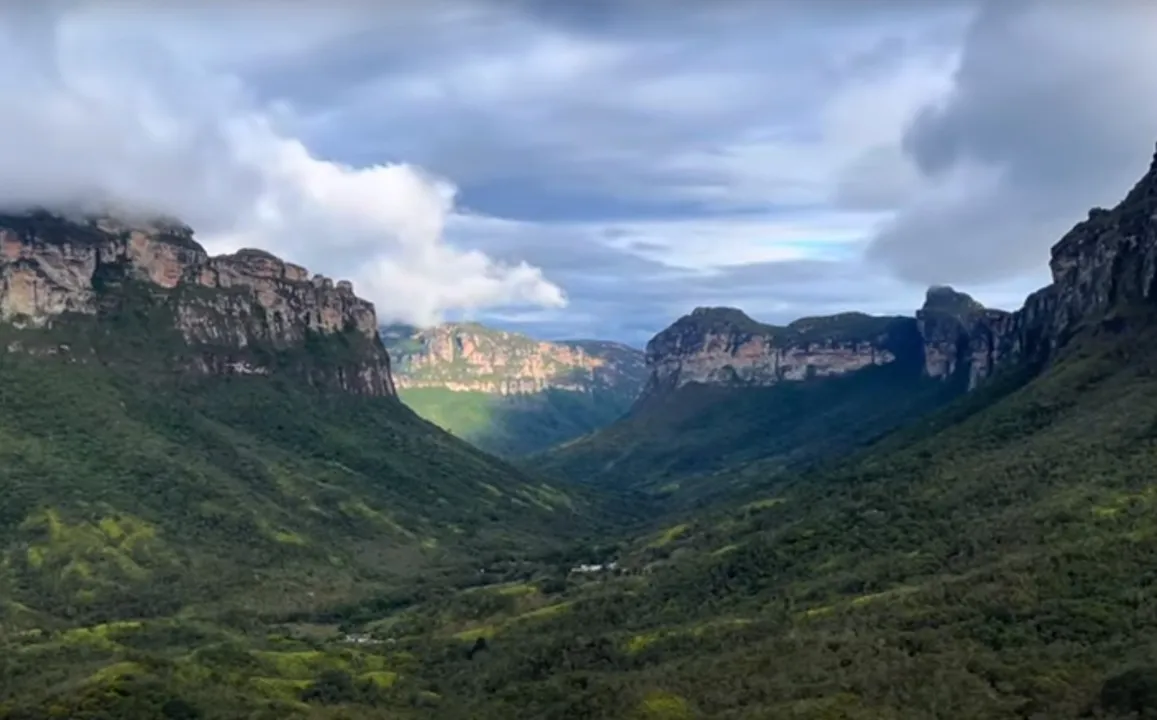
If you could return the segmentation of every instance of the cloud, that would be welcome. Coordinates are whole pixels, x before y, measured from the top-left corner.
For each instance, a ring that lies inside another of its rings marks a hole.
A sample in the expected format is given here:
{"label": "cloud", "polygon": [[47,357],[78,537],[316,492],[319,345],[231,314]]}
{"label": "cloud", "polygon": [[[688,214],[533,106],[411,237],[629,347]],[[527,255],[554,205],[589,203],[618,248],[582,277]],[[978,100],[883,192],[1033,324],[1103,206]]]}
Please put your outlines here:
{"label": "cloud", "polygon": [[1157,131],[1157,50],[1151,30],[1157,25],[1157,5],[1141,0],[1110,0],[1099,4],[1052,2],[1045,0],[994,0],[983,7],[966,36],[950,93],[919,111],[904,137],[903,150],[918,175],[918,188],[874,242],[870,253],[904,278],[921,282],[975,283],[1001,280],[1044,264],[1048,248],[1093,205],[1113,206],[1143,172],[1149,161]]}
{"label": "cloud", "polygon": [[[6,12],[0,22],[0,38],[7,50],[0,77],[10,101],[0,119],[0,203],[8,207],[108,202],[128,209],[177,215],[193,225],[211,251],[259,246],[317,270],[352,278],[360,293],[375,301],[382,319],[429,323],[451,310],[522,304],[555,307],[565,304],[564,293],[537,269],[521,262],[499,263],[476,250],[461,250],[444,241],[443,229],[454,208],[455,187],[406,163],[371,163],[357,168],[321,159],[297,138],[285,133],[275,111],[256,102],[245,83],[216,66],[240,61],[219,38],[194,54],[195,38],[173,21],[182,15],[174,5],[153,13],[137,4],[59,3]],[[242,54],[247,62],[260,62],[313,45],[280,34],[276,52]],[[343,27],[340,23],[315,30],[318,44]],[[263,31],[254,26],[255,35],[245,40],[260,45]]]}
{"label": "cloud", "polygon": [[653,1],[570,6],[537,2],[462,2],[470,12],[408,18],[403,37],[376,26],[365,29],[374,42],[335,41],[323,51],[260,74],[254,85],[293,108],[300,131],[319,152],[354,163],[385,157],[406,158],[456,180],[467,214],[453,217],[449,233],[454,245],[477,248],[498,259],[540,265],[568,294],[566,311],[478,313],[474,316],[557,336],[581,334],[623,337],[656,332],[709,293],[713,302],[775,307],[806,315],[840,303],[786,302],[783,281],[742,292],[700,284],[700,280],[725,268],[776,261],[843,260],[851,267],[816,279],[852,302],[862,298],[857,286],[896,296],[897,284],[872,283],[856,258],[869,234],[912,190],[919,175],[900,149],[905,123],[921,106],[949,91],[959,36],[967,24],[965,3],[859,2],[732,2],[702,12],[672,13]]}

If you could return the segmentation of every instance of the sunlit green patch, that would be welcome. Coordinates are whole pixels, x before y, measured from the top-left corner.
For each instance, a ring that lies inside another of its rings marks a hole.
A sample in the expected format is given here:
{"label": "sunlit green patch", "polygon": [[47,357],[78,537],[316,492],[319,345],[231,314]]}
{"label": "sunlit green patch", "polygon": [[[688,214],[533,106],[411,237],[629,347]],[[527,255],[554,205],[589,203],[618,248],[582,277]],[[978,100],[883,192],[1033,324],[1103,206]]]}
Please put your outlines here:
{"label": "sunlit green patch", "polygon": [[535,620],[549,618],[559,615],[568,611],[572,603],[567,601],[538,608],[519,615],[512,618],[512,621]]}
{"label": "sunlit green patch", "polygon": [[513,584],[502,585],[493,589],[499,594],[506,596],[521,596],[533,594],[538,591],[537,587],[531,584],[525,583],[511,583]]}
{"label": "sunlit green patch", "polygon": [[711,556],[721,556],[729,553],[739,549],[739,545],[733,544],[728,544],[711,552]]}
{"label": "sunlit green patch", "polygon": [[628,654],[636,654],[658,642],[669,638],[684,637],[701,637],[709,632],[745,626],[751,624],[752,620],[745,618],[720,618],[700,623],[634,635],[627,639],[623,647]]}
{"label": "sunlit green patch", "polygon": [[62,644],[68,646],[81,646],[104,650],[114,650],[120,646],[116,641],[119,636],[127,632],[131,632],[140,628],[142,623],[134,621],[121,621],[71,629],[61,633],[57,639]]}
{"label": "sunlit green patch", "polygon": [[647,546],[653,548],[659,548],[667,545],[680,537],[688,531],[690,527],[689,524],[683,523],[665,529],[658,534],[658,536]]}
{"label": "sunlit green patch", "polygon": [[371,522],[383,529],[414,539],[416,536],[383,512],[370,507],[364,502],[360,500],[354,501],[342,501],[338,506],[341,512],[351,517]]}
{"label": "sunlit green patch", "polygon": [[468,629],[454,634],[452,637],[458,640],[469,642],[473,642],[480,638],[487,639],[493,638],[498,629],[493,625],[485,625],[479,627]]}
{"label": "sunlit green patch", "polygon": [[635,709],[634,717],[640,720],[689,720],[693,717],[691,709],[686,700],[680,696],[667,692],[655,691],[646,695]]}
{"label": "sunlit green patch", "polygon": [[533,488],[537,495],[550,505],[556,507],[565,507],[569,509],[573,509],[573,501],[567,494],[558,489],[544,483]]}
{"label": "sunlit green patch", "polygon": [[396,672],[385,670],[380,670],[363,673],[357,676],[357,680],[367,681],[381,688],[390,688],[398,681],[398,675]]}
{"label": "sunlit green patch", "polygon": [[803,618],[808,619],[812,619],[824,617],[832,615],[835,611],[835,607],[831,605],[827,605],[823,606],[820,606],[803,611],[800,615]]}
{"label": "sunlit green patch", "polygon": [[145,669],[139,664],[134,662],[125,661],[109,665],[99,670],[88,677],[85,682],[91,684],[109,684],[125,677],[142,675],[146,673]]}
{"label": "sunlit green patch", "polygon": [[296,533],[289,531],[276,531],[272,537],[279,543],[300,546],[304,546],[308,544],[304,537]]}
{"label": "sunlit green patch", "polygon": [[918,588],[905,586],[880,592],[863,595],[853,598],[850,602],[851,606],[856,607],[864,606],[875,602],[893,600],[917,592]]}
{"label": "sunlit green patch", "polygon": [[783,498],[775,497],[771,498],[761,499],[742,506],[741,510],[745,512],[757,511],[779,506],[787,501]]}
{"label": "sunlit green patch", "polygon": [[77,592],[121,579],[142,580],[148,576],[148,571],[139,563],[143,560],[165,557],[155,527],[145,521],[107,509],[108,514],[92,522],[87,521],[67,522],[56,508],[48,508],[25,519],[19,527],[27,542],[24,558],[30,570],[52,575],[73,585]]}
{"label": "sunlit green patch", "polygon": [[252,651],[251,655],[260,662],[270,676],[297,679],[305,679],[314,677],[324,670],[338,670],[348,672],[365,672],[387,670],[387,660],[381,656],[359,652],[349,648],[327,652],[316,650],[284,651]]}
{"label": "sunlit green patch", "polygon": [[630,654],[635,654],[640,652],[656,642],[663,637],[663,633],[655,632],[650,633],[645,633],[632,636],[628,639],[624,646],[625,651]]}
{"label": "sunlit green patch", "polygon": [[480,482],[479,485],[485,490],[495,497],[502,497],[503,494],[498,488],[491,484],[483,482]]}

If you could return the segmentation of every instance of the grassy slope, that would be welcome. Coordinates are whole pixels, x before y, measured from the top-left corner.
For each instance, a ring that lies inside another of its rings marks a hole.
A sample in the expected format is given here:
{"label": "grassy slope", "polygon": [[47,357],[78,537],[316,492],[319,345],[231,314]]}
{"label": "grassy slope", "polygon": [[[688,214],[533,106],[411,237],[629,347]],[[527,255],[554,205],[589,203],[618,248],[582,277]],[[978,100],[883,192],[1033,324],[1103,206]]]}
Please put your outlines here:
{"label": "grassy slope", "polygon": [[[872,439],[955,396],[959,387],[923,379],[916,367],[895,362],[842,377],[783,383],[767,388],[732,388],[690,385],[646,401],[619,422],[537,457],[535,466],[574,480],[663,492],[697,484],[688,476],[701,476],[741,463],[770,457],[785,467],[840,453]],[[700,484],[714,481],[700,477]]]}
{"label": "grassy slope", "polygon": [[[607,360],[614,371],[606,368],[593,378],[543,352],[540,341],[521,334],[501,331],[474,323],[451,326],[448,332],[466,337],[477,353],[491,358],[495,365],[488,372],[460,357],[415,369],[408,357],[425,352],[414,328],[394,327],[385,329],[387,346],[394,358],[397,374],[431,386],[404,388],[400,393],[403,401],[423,417],[480,448],[507,458],[539,452],[612,423],[628,410],[647,376],[640,352],[615,343],[579,340],[555,342],[560,350],[568,346]],[[581,392],[554,388],[541,392],[508,396],[478,391],[450,391],[440,384],[499,383],[510,380],[508,362],[519,368],[519,359],[538,356],[544,359],[543,373],[554,380],[574,382],[587,388]]]}
{"label": "grassy slope", "polygon": [[[880,442],[845,464],[790,481],[770,475],[761,495],[657,528],[621,550],[620,560],[633,574],[596,580],[551,580],[572,556],[528,585],[525,580],[417,606],[375,622],[420,628],[425,638],[409,645],[425,659],[417,670],[447,696],[445,717],[880,718],[1074,718],[1103,701],[1157,710],[1157,636],[1157,611],[1151,600],[1157,577],[1157,498],[1151,474],[1157,458],[1157,323],[1148,318],[1126,335],[1100,330],[1078,341],[1057,364],[1031,383],[1007,377]],[[466,647],[487,636],[487,649],[478,657],[436,649],[439,634]]]}
{"label": "grassy slope", "polygon": [[401,399],[421,416],[455,435],[487,451],[506,457],[520,456],[543,450],[612,423],[625,413],[634,398],[608,391],[576,392],[554,389],[526,395],[504,396],[480,392],[452,391],[442,388],[410,388],[400,391]]}
{"label": "grassy slope", "polygon": [[[297,704],[298,687],[330,666],[348,667],[349,651],[339,647],[311,658],[262,656],[260,652],[315,652],[315,644],[287,647],[268,642],[263,627],[397,587],[419,588],[450,576],[468,583],[478,564],[535,553],[586,526],[584,501],[484,454],[438,429],[393,399],[359,397],[304,388],[295,376],[199,378],[166,370],[164,359],[182,351],[151,311],[138,308],[97,323],[68,324],[49,335],[5,329],[1,341],[48,348],[66,340],[71,350],[54,355],[0,354],[0,657],[0,718],[7,702],[60,703],[78,718],[91,705],[95,717],[160,717],[128,703],[115,688],[144,682],[143,703],[191,693],[221,717],[267,705],[276,718]],[[200,656],[214,647],[253,662],[228,677],[219,674],[228,663]],[[382,658],[356,661],[354,670],[386,672]],[[330,351],[315,341],[307,351],[318,368]],[[322,636],[337,636],[337,628],[322,626]]]}

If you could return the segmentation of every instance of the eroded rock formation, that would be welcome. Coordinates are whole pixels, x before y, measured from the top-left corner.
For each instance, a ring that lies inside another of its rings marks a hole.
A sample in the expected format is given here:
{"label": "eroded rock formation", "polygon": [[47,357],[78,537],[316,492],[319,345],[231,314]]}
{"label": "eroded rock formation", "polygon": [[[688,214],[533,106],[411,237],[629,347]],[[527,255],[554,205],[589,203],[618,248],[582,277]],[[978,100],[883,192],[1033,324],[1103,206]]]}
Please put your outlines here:
{"label": "eroded rock formation", "polygon": [[335,282],[260,250],[246,249],[230,255],[210,257],[195,240],[191,229],[177,222],[161,221],[129,223],[106,217],[70,218],[42,210],[21,214],[0,216],[0,320],[19,328],[47,328],[65,318],[99,315],[127,280],[152,289],[152,300],[172,312],[173,324],[197,360],[191,364],[206,372],[268,373],[272,370],[270,352],[302,350],[311,337],[341,339],[348,351],[330,368],[311,367],[310,381],[332,384],[346,391],[372,395],[394,395],[388,356],[378,337],[374,305],[356,296],[349,282]]}

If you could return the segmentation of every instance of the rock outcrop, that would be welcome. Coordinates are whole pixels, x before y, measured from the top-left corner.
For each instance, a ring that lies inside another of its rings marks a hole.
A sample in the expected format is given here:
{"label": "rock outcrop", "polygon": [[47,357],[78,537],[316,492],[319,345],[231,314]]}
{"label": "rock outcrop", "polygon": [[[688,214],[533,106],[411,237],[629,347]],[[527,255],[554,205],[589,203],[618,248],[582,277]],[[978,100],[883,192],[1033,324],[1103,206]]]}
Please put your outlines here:
{"label": "rock outcrop", "polygon": [[421,329],[402,327],[384,328],[383,333],[394,360],[395,379],[400,389],[437,387],[453,391],[470,391],[507,396],[532,394],[552,389],[583,393],[605,390],[636,394],[646,373],[641,352],[625,345],[598,341],[549,342],[472,323],[447,323],[433,328]]}
{"label": "rock outcrop", "polygon": [[326,368],[310,362],[309,380],[366,395],[394,395],[388,356],[378,336],[374,305],[356,296],[349,282],[335,282],[260,250],[245,249],[230,255],[210,257],[194,239],[192,229],[174,221],[126,222],[106,217],[71,218],[45,211],[0,216],[0,321],[21,328],[50,328],[62,321],[91,316],[98,318],[121,298],[126,281],[149,289],[150,302],[171,312],[173,326],[186,344],[193,367],[205,372],[269,373],[279,361],[272,355],[305,351],[314,337],[339,342],[346,352]]}
{"label": "rock outcrop", "polygon": [[911,361],[918,356],[920,344],[913,318],[871,316],[860,313],[845,313],[826,317],[804,318],[785,326],[760,324],[736,308],[701,308],[681,318],[648,342],[645,359],[650,370],[644,397],[692,383],[735,386],[767,386],[779,383],[842,375],[872,366],[888,364],[900,360]]}
{"label": "rock outcrop", "polygon": [[934,286],[927,291],[925,304],[916,314],[918,328],[923,342],[925,374],[931,378],[949,379],[960,373],[967,373],[967,388],[972,389],[993,372],[1000,360],[1002,351],[1001,334],[1010,316],[1008,312],[986,308],[971,297],[946,286]]}
{"label": "rock outcrop", "polygon": [[1157,154],[1148,171],[1114,209],[1094,208],[1052,247],[1050,264],[1052,283],[1030,295],[1021,309],[1011,313],[985,309],[976,304],[946,312],[945,299],[950,292],[957,298],[968,298],[949,289],[935,288],[929,291],[927,302],[918,315],[926,342],[929,375],[940,378],[958,370],[968,373],[970,389],[1002,367],[1019,363],[1046,363],[1077,331],[1097,324],[1130,307],[1152,303],[1157,296]]}

